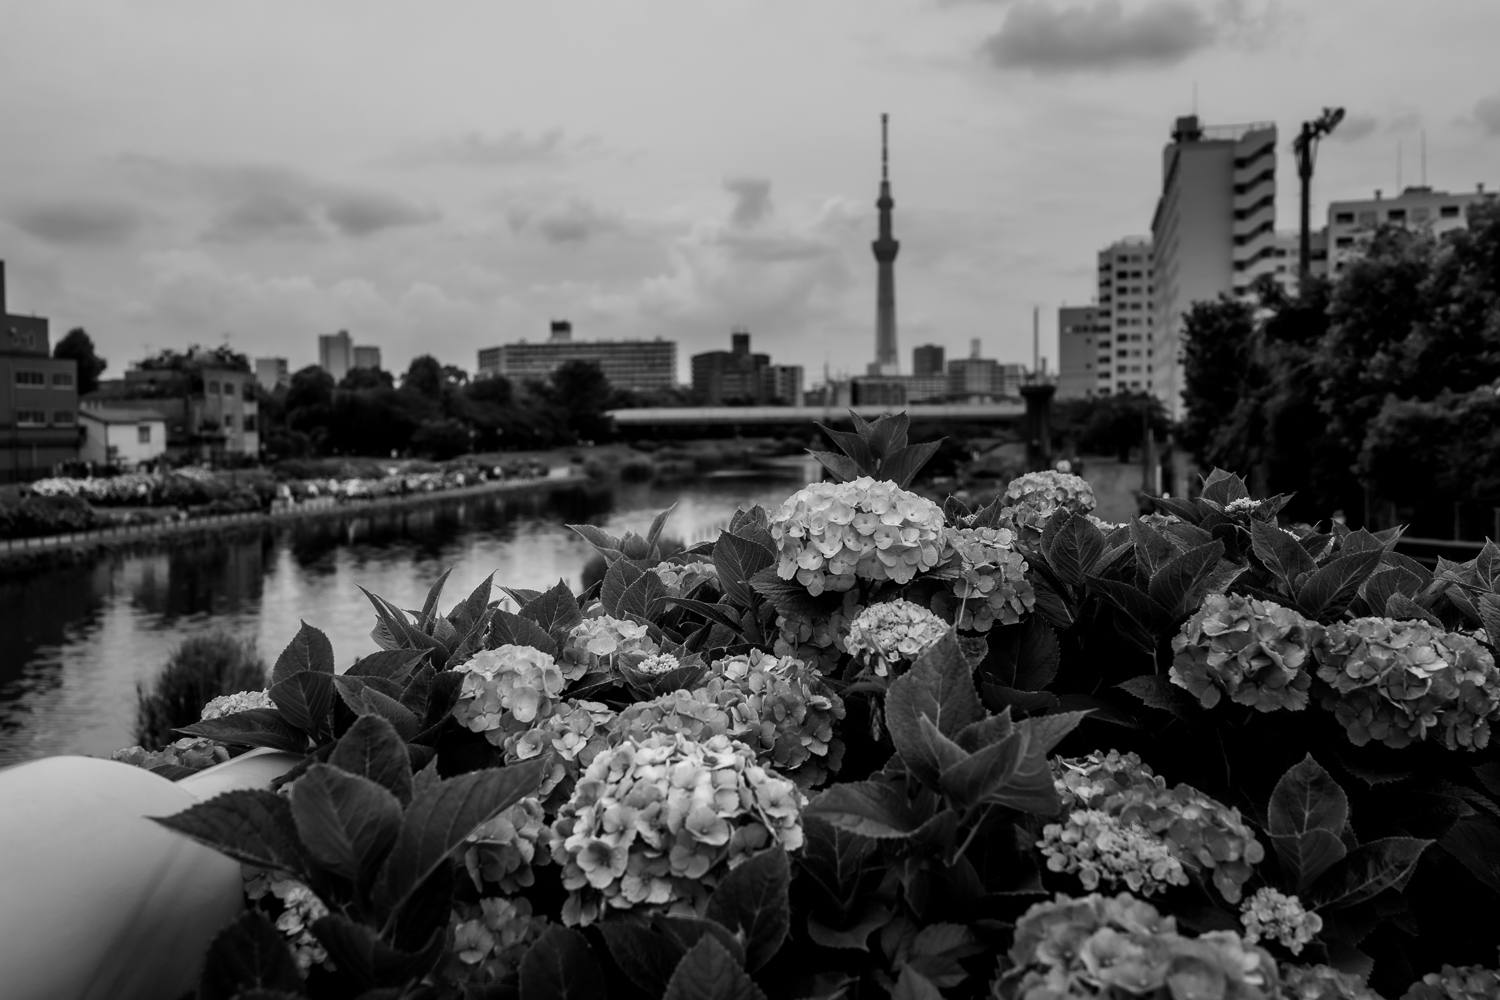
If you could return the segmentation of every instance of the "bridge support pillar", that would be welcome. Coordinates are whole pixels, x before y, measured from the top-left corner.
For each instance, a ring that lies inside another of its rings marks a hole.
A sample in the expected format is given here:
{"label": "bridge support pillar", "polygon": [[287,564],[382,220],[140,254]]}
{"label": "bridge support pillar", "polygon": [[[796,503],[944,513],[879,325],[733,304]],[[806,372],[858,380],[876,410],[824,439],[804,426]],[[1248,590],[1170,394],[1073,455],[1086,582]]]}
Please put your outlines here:
{"label": "bridge support pillar", "polygon": [[1025,427],[1027,451],[1027,471],[1043,471],[1051,468],[1052,456],[1050,418],[1051,402],[1056,390],[1055,385],[1044,383],[1034,383],[1021,386],[1020,391],[1025,401]]}

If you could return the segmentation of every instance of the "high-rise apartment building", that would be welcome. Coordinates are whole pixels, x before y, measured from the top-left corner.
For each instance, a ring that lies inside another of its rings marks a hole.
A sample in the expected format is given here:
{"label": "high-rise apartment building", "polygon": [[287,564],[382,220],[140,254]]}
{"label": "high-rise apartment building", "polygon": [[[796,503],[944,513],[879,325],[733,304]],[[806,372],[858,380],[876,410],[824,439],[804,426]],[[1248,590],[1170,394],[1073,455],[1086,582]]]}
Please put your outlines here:
{"label": "high-rise apartment building", "polygon": [[1088,398],[1108,393],[1100,387],[1112,385],[1113,360],[1108,353],[1109,347],[1100,348],[1100,341],[1112,342],[1109,325],[1099,318],[1100,307],[1096,305],[1083,306],[1063,306],[1058,311],[1059,375],[1055,398],[1060,400]]}
{"label": "high-rise apartment building", "polygon": [[[1152,225],[1155,342],[1153,371],[1146,373],[1143,354],[1140,373],[1174,418],[1181,416],[1181,354],[1184,317],[1195,302],[1213,301],[1222,294],[1245,295],[1259,276],[1275,272],[1276,126],[1272,123],[1204,127],[1195,116],[1179,117],[1163,153],[1161,190]],[[1110,345],[1116,351],[1114,379],[1119,385],[1119,345]],[[1127,388],[1136,371],[1126,371]],[[1127,368],[1134,368],[1134,358],[1127,358]]]}
{"label": "high-rise apartment building", "polygon": [[945,350],[942,345],[928,344],[919,346],[913,349],[913,374],[917,376],[928,376],[941,374],[945,373]]}
{"label": "high-rise apartment building", "polygon": [[352,367],[356,368],[375,369],[381,369],[381,347],[370,345],[358,345],[353,348]]}
{"label": "high-rise apartment building", "polygon": [[1395,198],[1385,199],[1378,190],[1371,200],[1336,201],[1329,204],[1327,238],[1328,265],[1334,275],[1343,271],[1352,257],[1362,254],[1375,230],[1382,225],[1427,228],[1435,234],[1466,227],[1468,210],[1473,204],[1496,200],[1496,192],[1486,192],[1482,183],[1474,192],[1454,194],[1424,186],[1408,186]]}
{"label": "high-rise apartment building", "polygon": [[1097,257],[1097,300],[1094,369],[1094,396],[1151,391],[1154,372],[1156,331],[1153,306],[1154,287],[1152,241],[1143,237],[1130,237],[1115,242],[1099,251]]}
{"label": "high-rise apartment building", "polygon": [[80,441],[78,418],[79,403],[76,360],[51,358],[50,327],[48,318],[8,314],[7,309],[4,263],[0,261],[0,388],[0,482],[28,481],[49,474],[56,464],[78,458]]}
{"label": "high-rise apartment building", "polygon": [[255,359],[255,370],[256,380],[260,387],[267,392],[274,392],[277,388],[289,385],[290,377],[288,359],[280,357],[264,357]]}
{"label": "high-rise apartment building", "polygon": [[573,341],[571,322],[552,321],[549,340],[530,344],[525,341],[480,350],[478,358],[480,376],[500,375],[518,381],[544,381],[563,363],[573,360],[596,362],[614,388],[630,390],[650,390],[671,388],[675,383],[677,342],[660,339],[649,341]]}
{"label": "high-rise apartment building", "polygon": [[336,382],[341,380],[354,365],[352,341],[347,331],[341,330],[337,333],[329,335],[318,335],[319,364]]}

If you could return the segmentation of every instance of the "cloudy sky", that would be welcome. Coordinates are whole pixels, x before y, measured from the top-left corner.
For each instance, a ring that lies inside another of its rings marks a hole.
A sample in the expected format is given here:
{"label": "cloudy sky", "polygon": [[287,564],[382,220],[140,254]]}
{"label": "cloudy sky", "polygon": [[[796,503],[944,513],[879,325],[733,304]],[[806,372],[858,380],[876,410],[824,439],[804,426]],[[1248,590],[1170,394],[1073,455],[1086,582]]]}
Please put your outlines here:
{"label": "cloudy sky", "polygon": [[1408,184],[1417,181],[1424,132],[1429,184],[1453,190],[1500,186],[1500,1],[1484,0],[410,0],[0,0],[0,257],[7,262],[11,311],[51,316],[54,334],[85,325],[117,374],[148,348],[227,342],[252,355],[286,355],[295,367],[315,361],[315,334],[343,328],[383,349],[388,369],[426,351],[472,370],[478,347],[544,334],[549,318],[571,318],[579,338],[676,338],[682,375],[690,353],[725,346],[731,326],[748,325],[757,349],[810,370],[860,370],[873,353],[878,114],[891,113],[900,349],[935,341],[958,353],[981,337],[986,356],[1030,361],[1032,306],[1042,307],[1044,344],[1054,337],[1057,305],[1089,300],[1096,249],[1117,237],[1147,231],[1159,184],[1160,152],[1174,116],[1197,108],[1210,125],[1272,119],[1282,129],[1280,224],[1296,222],[1295,171],[1286,147],[1298,123],[1325,105],[1346,105],[1350,116],[1321,153],[1314,213],[1329,199],[1395,189],[1399,143]]}

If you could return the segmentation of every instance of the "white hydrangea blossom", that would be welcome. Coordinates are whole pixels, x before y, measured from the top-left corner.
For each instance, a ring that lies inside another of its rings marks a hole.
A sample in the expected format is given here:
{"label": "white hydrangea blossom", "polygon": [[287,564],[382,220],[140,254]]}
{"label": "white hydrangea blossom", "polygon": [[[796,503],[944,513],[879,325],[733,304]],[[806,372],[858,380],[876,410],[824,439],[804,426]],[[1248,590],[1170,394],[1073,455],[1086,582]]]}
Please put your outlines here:
{"label": "white hydrangea blossom", "polygon": [[254,709],[269,709],[275,707],[268,690],[248,691],[218,696],[210,700],[202,710],[201,721],[207,721]]}
{"label": "white hydrangea blossom", "polygon": [[1096,502],[1092,488],[1088,482],[1079,476],[1048,470],[1024,474],[1007,484],[1003,502],[1008,506],[1024,506],[1049,511],[1064,506],[1076,513],[1086,514],[1094,509]]}
{"label": "white hydrangea blossom", "polygon": [[850,590],[858,579],[909,583],[917,573],[934,569],[941,556],[941,532],[945,522],[941,508],[930,500],[899,488],[892,482],[862,477],[847,483],[814,483],[790,497],[769,520],[769,531],[779,546],[778,575],[785,580],[795,579],[812,594]]}
{"label": "white hydrangea blossom", "polygon": [[612,667],[618,657],[626,657],[633,661],[660,653],[660,646],[649,636],[646,624],[616,618],[606,614],[585,619],[570,631],[562,656],[567,680],[575,680],[591,669]]}
{"label": "white hydrangea blossom", "polygon": [[1027,577],[1028,563],[1015,547],[1016,535],[1009,527],[947,529],[944,536],[946,553],[953,562],[956,574],[949,584],[960,603],[957,625],[962,629],[986,632],[998,621],[1002,624],[1015,624],[1035,607],[1035,591]]}
{"label": "white hydrangea blossom", "polygon": [[1132,891],[1148,896],[1171,885],[1187,885],[1189,880],[1180,861],[1173,856],[1165,842],[1139,825],[1123,822],[1115,815],[1097,809],[1078,809],[1069,813],[1064,822],[1045,825],[1042,840],[1036,841],[1051,871],[1076,873],[1085,890],[1095,891],[1102,880],[1113,885],[1123,882]]}
{"label": "white hydrangea blossom", "polygon": [[1241,912],[1245,940],[1252,945],[1263,939],[1278,941],[1296,956],[1322,930],[1323,922],[1317,913],[1306,910],[1298,896],[1285,894],[1271,887],[1262,887],[1242,903]]}
{"label": "white hydrangea blossom", "polygon": [[495,746],[503,746],[507,737],[530,728],[536,721],[550,715],[566,683],[563,672],[551,655],[532,647],[507,644],[491,650],[482,650],[454,669],[463,674],[460,696],[453,710],[454,718],[471,731],[483,734]]}
{"label": "white hydrangea blossom", "polygon": [[244,867],[245,893],[247,900],[257,902],[270,895],[279,900],[283,909],[274,924],[288,940],[300,968],[305,972],[314,965],[327,963],[328,955],[311,931],[311,924],[329,913],[327,906],[301,881],[264,870]]}
{"label": "white hydrangea blossom", "polygon": [[710,561],[700,561],[685,563],[676,563],[669,561],[662,561],[650,570],[660,578],[667,589],[669,596],[676,597],[685,597],[707,580],[718,581],[717,567]]}
{"label": "white hydrangea blossom", "polygon": [[666,674],[681,667],[681,661],[674,655],[667,653],[660,653],[647,657],[634,665],[634,669],[643,674],[656,675]]}
{"label": "white hydrangea blossom", "polygon": [[825,617],[813,617],[799,614],[779,615],[776,621],[777,635],[773,644],[773,652],[780,657],[793,656],[805,661],[826,673],[834,671],[838,668],[850,624],[863,609],[856,590],[845,591],[841,605]]}
{"label": "white hydrangea blossom", "polygon": [[1248,497],[1244,497],[1230,501],[1224,505],[1225,513],[1234,514],[1243,513],[1252,513],[1257,510],[1263,501]]}
{"label": "white hydrangea blossom", "polygon": [[889,676],[903,663],[909,664],[943,637],[950,626],[932,611],[912,602],[900,599],[868,606],[854,619],[844,643],[846,651],[872,666],[876,676]]}
{"label": "white hydrangea blossom", "polygon": [[562,913],[565,924],[590,924],[612,910],[640,906],[669,906],[680,912],[698,912],[724,869],[733,867],[774,842],[792,851],[802,846],[801,797],[793,783],[756,763],[754,751],[721,735],[700,743],[681,734],[655,733],[643,739],[632,738],[598,755],[585,771],[551,827],[552,857],[563,869],[563,885],[570,893]]}
{"label": "white hydrangea blossom", "polygon": [[[534,882],[531,866],[536,859],[538,843],[545,838],[546,824],[542,806],[536,797],[526,797],[481,825],[466,837],[463,852],[464,865],[477,890],[482,892],[486,882],[497,885],[506,892],[514,894]],[[544,850],[540,858],[544,863],[548,857]]]}
{"label": "white hydrangea blossom", "polygon": [[554,705],[551,713],[527,730],[507,736],[501,744],[508,762],[530,759],[548,751],[554,755],[552,767],[537,792],[543,799],[569,774],[576,775],[593,760],[595,755],[606,746],[617,714],[605,704],[579,699],[567,699]]}

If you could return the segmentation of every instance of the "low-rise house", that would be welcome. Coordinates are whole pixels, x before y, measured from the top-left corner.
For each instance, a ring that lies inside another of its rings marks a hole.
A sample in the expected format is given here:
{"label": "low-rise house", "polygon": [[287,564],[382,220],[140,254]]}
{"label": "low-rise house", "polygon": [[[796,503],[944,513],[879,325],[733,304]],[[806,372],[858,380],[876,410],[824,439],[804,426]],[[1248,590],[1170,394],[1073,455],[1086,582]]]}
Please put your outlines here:
{"label": "low-rise house", "polygon": [[85,434],[80,456],[85,461],[128,469],[155,462],[166,454],[168,441],[166,420],[160,413],[147,409],[101,406],[81,410],[79,416]]}

